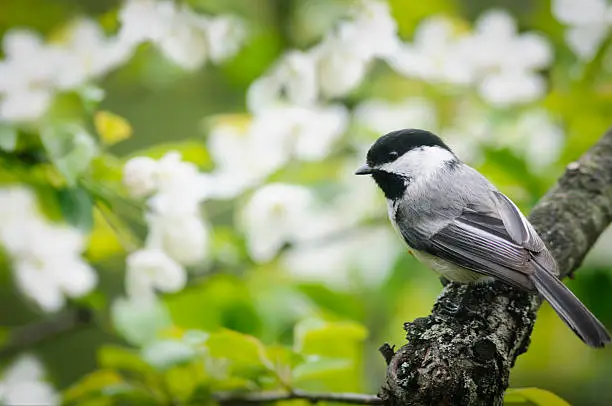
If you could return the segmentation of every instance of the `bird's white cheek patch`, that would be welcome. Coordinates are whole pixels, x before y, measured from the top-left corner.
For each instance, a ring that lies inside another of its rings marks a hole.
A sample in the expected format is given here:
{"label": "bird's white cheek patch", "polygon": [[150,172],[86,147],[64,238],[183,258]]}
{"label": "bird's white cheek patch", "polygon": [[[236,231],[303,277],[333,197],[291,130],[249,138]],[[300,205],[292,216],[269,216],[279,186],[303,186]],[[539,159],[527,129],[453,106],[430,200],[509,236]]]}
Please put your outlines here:
{"label": "bird's white cheek patch", "polygon": [[444,166],[446,161],[456,159],[452,153],[445,149],[438,147],[420,147],[407,152],[394,161],[382,165],[380,169],[387,172],[400,174],[411,178],[426,177],[432,174]]}

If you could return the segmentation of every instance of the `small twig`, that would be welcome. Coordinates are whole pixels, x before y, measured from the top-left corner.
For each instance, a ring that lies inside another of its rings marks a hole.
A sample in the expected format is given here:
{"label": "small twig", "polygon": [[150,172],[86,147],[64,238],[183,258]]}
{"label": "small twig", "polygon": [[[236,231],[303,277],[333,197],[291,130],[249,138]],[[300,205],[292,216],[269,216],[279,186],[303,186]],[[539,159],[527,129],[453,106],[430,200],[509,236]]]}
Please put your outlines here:
{"label": "small twig", "polygon": [[298,390],[294,390],[290,392],[280,392],[276,391],[253,393],[220,392],[213,395],[216,401],[223,405],[240,404],[255,404],[273,402],[288,400],[305,400],[314,404],[323,401],[338,402],[348,404],[371,405],[379,405],[384,404],[384,401],[376,395],[352,393],[323,393],[309,392]]}
{"label": "small twig", "polygon": [[391,346],[390,344],[386,343],[384,343],[380,348],[379,346],[379,351],[385,360],[385,361],[388,366],[392,359],[395,354],[395,346]]}
{"label": "small twig", "polygon": [[16,354],[21,351],[47,341],[55,339],[67,334],[88,326],[92,324],[93,316],[91,310],[84,308],[73,309],[67,310],[51,318],[31,323],[17,329],[12,333],[8,342],[0,350],[0,359],[4,359]]}

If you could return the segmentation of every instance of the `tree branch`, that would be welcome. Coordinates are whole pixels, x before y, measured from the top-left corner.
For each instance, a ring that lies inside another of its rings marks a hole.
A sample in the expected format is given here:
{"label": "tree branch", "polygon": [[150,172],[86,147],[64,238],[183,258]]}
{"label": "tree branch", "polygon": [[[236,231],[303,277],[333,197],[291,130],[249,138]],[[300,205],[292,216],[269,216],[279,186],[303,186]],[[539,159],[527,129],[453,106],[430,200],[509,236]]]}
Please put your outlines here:
{"label": "tree branch", "polygon": [[213,395],[216,401],[223,405],[252,404],[266,403],[287,400],[306,400],[314,404],[322,401],[337,402],[348,404],[373,405],[383,404],[383,400],[376,395],[372,395],[352,393],[321,393],[309,392],[298,390],[294,390],[290,392],[280,392],[274,391],[270,392],[250,393],[243,394],[232,392],[228,392],[216,393]]}
{"label": "tree branch", "polygon": [[[540,302],[536,295],[519,291],[500,282],[470,286],[453,283],[447,284],[434,305],[431,315],[405,324],[408,342],[391,357],[388,351],[384,354],[388,361],[387,377],[379,395],[391,405],[502,405],[503,394],[508,385],[509,375],[517,357],[526,351]],[[612,220],[612,128],[604,135],[600,141],[577,162],[569,164],[565,173],[533,210],[529,218],[558,262],[562,277],[571,274],[581,263],[588,251]]]}
{"label": "tree branch", "polygon": [[68,309],[47,319],[31,323],[19,328],[12,332],[8,341],[0,350],[0,360],[10,357],[22,351],[48,341],[60,338],[70,333],[92,325],[94,317],[92,311],[86,308],[78,308],[74,309]]}

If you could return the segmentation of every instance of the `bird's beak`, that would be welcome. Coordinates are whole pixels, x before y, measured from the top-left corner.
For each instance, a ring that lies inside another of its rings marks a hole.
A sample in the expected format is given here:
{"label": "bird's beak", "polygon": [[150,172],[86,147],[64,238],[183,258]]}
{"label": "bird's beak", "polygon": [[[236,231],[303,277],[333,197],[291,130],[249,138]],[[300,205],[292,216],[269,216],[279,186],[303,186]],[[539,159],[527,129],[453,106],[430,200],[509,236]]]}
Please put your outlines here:
{"label": "bird's beak", "polygon": [[360,167],[355,171],[355,175],[366,175],[371,174],[373,173],[373,169],[368,165],[366,164]]}

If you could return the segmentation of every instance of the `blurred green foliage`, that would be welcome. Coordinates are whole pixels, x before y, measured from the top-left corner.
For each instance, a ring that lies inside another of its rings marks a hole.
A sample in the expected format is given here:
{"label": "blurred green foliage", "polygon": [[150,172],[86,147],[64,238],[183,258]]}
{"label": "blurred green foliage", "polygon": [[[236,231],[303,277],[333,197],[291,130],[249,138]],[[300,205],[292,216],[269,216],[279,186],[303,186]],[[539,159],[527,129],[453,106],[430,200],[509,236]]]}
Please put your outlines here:
{"label": "blurred green foliage", "polygon": [[[64,393],[66,404],[97,406],[116,404],[206,404],[213,390],[262,390],[297,387],[305,390],[375,392],[384,377],[385,365],[376,348],[383,342],[404,343],[403,322],[426,315],[441,288],[438,280],[408,255],[401,255],[387,280],[377,287],[358,280],[343,289],[292,279],[276,261],[260,266],[247,257],[244,236],[232,226],[230,203],[207,203],[207,210],[220,225],[215,229],[213,256],[225,255],[231,260],[198,268],[185,291],[164,295],[156,307],[143,310],[115,298],[121,296],[125,254],[144,240],[143,207],[126,198],[121,181],[122,164],[132,156],[160,157],[170,150],[179,150],[184,159],[207,171],[213,166],[206,143],[208,116],[245,113],[245,89],[286,49],[311,47],[344,11],[349,0],[318,1],[276,0],[187,0],[191,6],[206,13],[234,12],[247,20],[253,31],[244,49],[229,63],[192,72],[181,71],[148,46],[142,46],[130,63],[98,84],[106,96],[96,108],[95,92],[60,96],[39,138],[21,129],[18,140],[13,129],[0,123],[1,148],[0,169],[0,183],[24,182],[34,188],[49,218],[62,218],[79,229],[92,231],[85,255],[101,276],[96,292],[69,303],[93,309],[93,323],[25,349],[42,357],[52,380]],[[603,72],[609,40],[594,61],[578,68],[564,44],[562,27],[551,15],[549,1],[523,1],[437,0],[426,2],[394,0],[389,1],[402,38],[409,40],[424,17],[441,14],[474,20],[481,11],[495,5],[512,10],[520,26],[544,32],[554,43],[557,61],[546,74],[558,84],[539,105],[563,121],[567,136],[560,160],[537,172],[510,149],[486,148],[480,170],[527,211],[545,193],[567,164],[588,149],[610,124],[612,113],[612,88]],[[612,349],[595,352],[582,345],[545,304],[539,314],[529,351],[519,358],[511,376],[513,387],[537,387],[552,391],[576,405],[611,405]],[[10,0],[0,2],[0,36],[12,27],[27,26],[51,36],[70,18],[86,13],[110,27],[117,0]],[[444,121],[456,115],[447,96],[437,94],[431,87],[391,74],[385,66],[376,66],[370,78],[345,101],[350,106],[366,95],[396,100],[414,94],[435,101]],[[18,328],[45,318],[16,292],[7,257],[1,256],[0,271],[0,343],[7,343]],[[612,283],[612,264],[603,268],[584,267],[568,285],[605,324],[612,327],[612,304],[608,298]],[[270,179],[320,186],[339,173],[339,161],[331,159],[321,163],[293,163]],[[566,405],[548,392],[532,388],[508,392],[507,404]],[[97,133],[102,141],[100,155],[92,156],[87,139],[78,135],[85,129]],[[320,2],[330,11],[310,22],[301,16]],[[502,121],[512,116],[512,111],[495,111]]]}

